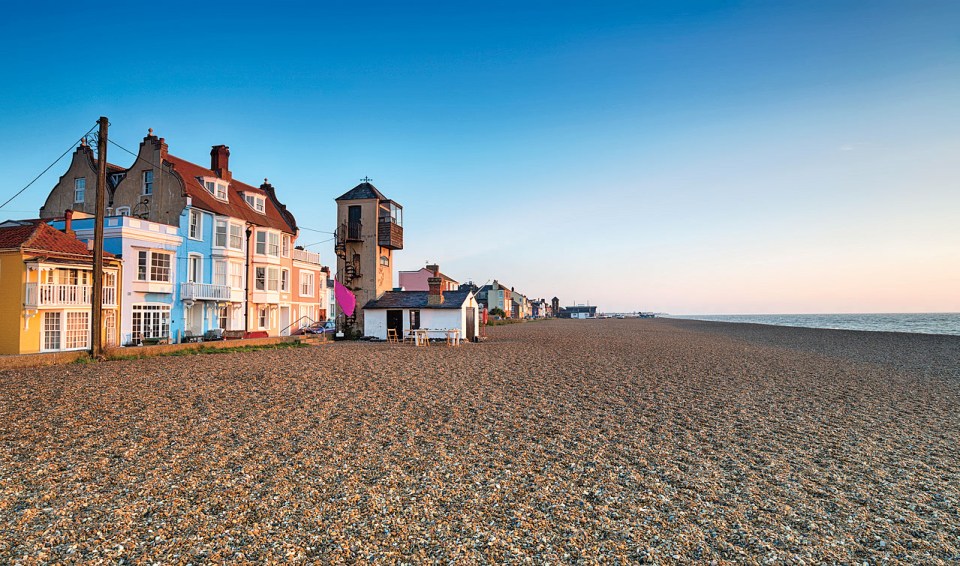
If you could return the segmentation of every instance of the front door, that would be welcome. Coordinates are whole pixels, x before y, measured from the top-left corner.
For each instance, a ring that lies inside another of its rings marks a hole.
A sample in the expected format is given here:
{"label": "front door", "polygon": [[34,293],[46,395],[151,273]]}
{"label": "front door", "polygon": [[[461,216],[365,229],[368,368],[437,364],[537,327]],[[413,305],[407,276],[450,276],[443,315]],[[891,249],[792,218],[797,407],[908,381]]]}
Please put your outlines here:
{"label": "front door", "polygon": [[279,310],[280,314],[280,321],[279,323],[281,331],[281,335],[286,336],[290,335],[290,306],[281,306]]}
{"label": "front door", "polygon": [[471,342],[474,341],[476,333],[475,331],[476,323],[476,308],[468,308],[466,314],[466,336],[467,340]]}
{"label": "front door", "polygon": [[387,329],[394,329],[399,339],[403,337],[403,310],[387,310]]}
{"label": "front door", "polygon": [[105,336],[105,341],[106,346],[113,347],[117,345],[116,318],[116,310],[103,310],[103,321]]}

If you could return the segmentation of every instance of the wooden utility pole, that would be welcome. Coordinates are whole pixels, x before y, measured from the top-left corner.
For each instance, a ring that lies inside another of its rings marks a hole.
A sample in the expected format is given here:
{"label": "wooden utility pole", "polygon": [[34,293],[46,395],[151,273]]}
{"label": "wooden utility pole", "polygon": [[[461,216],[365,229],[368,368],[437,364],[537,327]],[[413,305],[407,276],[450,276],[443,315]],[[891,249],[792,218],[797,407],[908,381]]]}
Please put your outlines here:
{"label": "wooden utility pole", "polygon": [[96,203],[94,233],[94,245],[93,249],[94,261],[91,329],[92,333],[92,358],[99,359],[103,357],[103,330],[102,326],[103,280],[104,263],[103,258],[103,249],[106,196],[107,141],[108,123],[107,117],[99,117],[98,147],[97,152],[98,162],[96,192]]}

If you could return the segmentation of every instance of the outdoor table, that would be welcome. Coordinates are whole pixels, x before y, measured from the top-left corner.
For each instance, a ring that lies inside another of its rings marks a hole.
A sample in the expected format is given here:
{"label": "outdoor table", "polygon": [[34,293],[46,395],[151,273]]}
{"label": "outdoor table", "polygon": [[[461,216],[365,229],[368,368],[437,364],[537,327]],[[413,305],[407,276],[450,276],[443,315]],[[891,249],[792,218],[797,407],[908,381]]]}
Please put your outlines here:
{"label": "outdoor table", "polygon": [[447,329],[430,329],[422,328],[413,331],[416,339],[415,343],[417,346],[424,345],[429,345],[429,341],[432,333],[434,335],[438,338],[445,338],[448,331]]}

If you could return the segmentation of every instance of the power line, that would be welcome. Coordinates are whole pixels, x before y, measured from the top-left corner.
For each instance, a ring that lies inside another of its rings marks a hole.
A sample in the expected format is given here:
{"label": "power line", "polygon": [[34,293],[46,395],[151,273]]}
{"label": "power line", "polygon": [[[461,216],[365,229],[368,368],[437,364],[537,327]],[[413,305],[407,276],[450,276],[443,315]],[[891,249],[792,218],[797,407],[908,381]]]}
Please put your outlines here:
{"label": "power line", "polygon": [[326,234],[335,235],[335,232],[321,230],[299,226],[298,227],[299,229],[314,232]]}
{"label": "power line", "polygon": [[65,156],[69,153],[74,150],[76,144],[86,138],[92,131],[98,127],[98,124],[92,127],[80,138],[76,142],[72,142],[69,148],[65,151],[53,162],[48,166],[38,175],[24,187],[2,204],[0,204],[0,209],[4,208],[4,207],[20,195],[55,165]]}
{"label": "power line", "polygon": [[329,242],[334,240],[336,238],[329,238],[329,239],[322,241],[304,245],[304,248]]}

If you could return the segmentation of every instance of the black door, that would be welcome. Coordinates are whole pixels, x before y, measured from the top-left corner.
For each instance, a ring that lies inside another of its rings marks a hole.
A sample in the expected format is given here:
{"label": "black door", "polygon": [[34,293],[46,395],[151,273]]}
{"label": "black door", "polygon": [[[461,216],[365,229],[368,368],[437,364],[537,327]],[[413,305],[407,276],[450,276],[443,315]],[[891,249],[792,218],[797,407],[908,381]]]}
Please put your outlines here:
{"label": "black door", "polygon": [[476,308],[469,308],[466,313],[466,325],[467,323],[466,336],[467,340],[471,342],[475,340],[475,330]]}
{"label": "black door", "polygon": [[348,206],[348,239],[357,240],[361,238],[361,207],[356,205]]}
{"label": "black door", "polygon": [[398,338],[403,339],[403,310],[387,310],[387,329],[391,329],[395,330]]}

